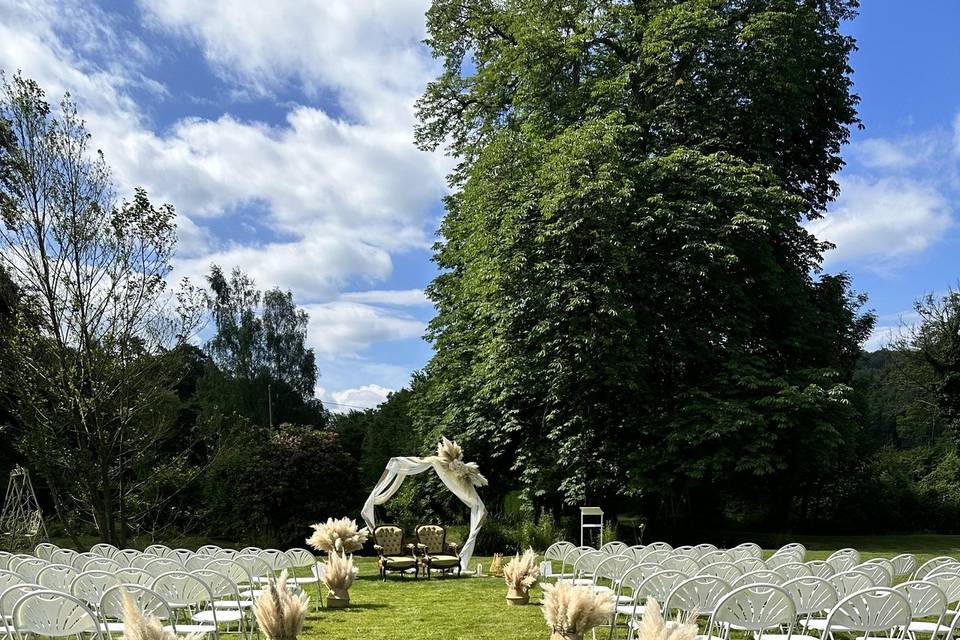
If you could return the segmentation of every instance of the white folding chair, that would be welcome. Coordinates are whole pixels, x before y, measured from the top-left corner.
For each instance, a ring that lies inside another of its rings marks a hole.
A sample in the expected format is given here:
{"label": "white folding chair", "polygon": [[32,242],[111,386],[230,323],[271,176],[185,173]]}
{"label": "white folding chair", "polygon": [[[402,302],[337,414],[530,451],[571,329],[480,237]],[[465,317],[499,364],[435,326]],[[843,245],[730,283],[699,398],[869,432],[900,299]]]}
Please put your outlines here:
{"label": "white folding chair", "polygon": [[177,571],[183,571],[185,568],[179,560],[172,558],[155,558],[144,565],[143,569],[156,577],[165,573]]}
{"label": "white folding chair", "polygon": [[114,554],[120,550],[115,546],[108,543],[98,543],[91,547],[90,552],[105,558],[112,558]]}
{"label": "white folding chair", "polygon": [[660,563],[663,568],[676,570],[691,576],[696,574],[702,566],[694,559],[687,556],[672,556],[665,559]]}
{"label": "white folding chair", "polygon": [[851,547],[847,547],[838,550],[829,555],[826,562],[831,562],[831,560],[842,557],[848,557],[852,559],[854,566],[861,564],[861,557],[859,552],[855,549]]}
{"label": "white folding chair", "polygon": [[63,564],[72,565],[72,561],[79,553],[73,549],[63,548],[58,548],[53,550],[48,560],[53,564]]}
{"label": "white folding chair", "polygon": [[69,592],[71,583],[79,573],[75,568],[67,565],[54,565],[52,564],[42,568],[37,574],[36,581],[47,589],[57,590],[65,592]]}
{"label": "white folding chair", "polygon": [[116,561],[112,559],[104,557],[89,560],[82,566],[81,570],[82,572],[91,571],[106,571],[115,572],[123,567]]}
{"label": "white folding chair", "polygon": [[[786,639],[792,638],[792,629],[796,619],[795,605],[787,592],[777,585],[769,584],[750,584],[735,588],[720,599],[707,626],[707,638],[719,637],[725,640],[729,638],[732,629],[752,632],[756,640],[762,640],[768,630],[779,630],[782,626],[788,628]],[[719,631],[718,637],[713,635],[715,629]]]}
{"label": "white folding chair", "polygon": [[[658,602],[664,602],[675,588],[690,577],[681,572],[674,570],[661,570],[650,575],[641,582],[634,591],[632,604],[628,605],[630,612],[627,616],[627,629],[635,628],[639,619],[643,614],[647,598],[653,598]],[[621,612],[618,606],[613,617],[615,627],[617,615]],[[642,599],[644,604],[640,605]]]}
{"label": "white folding chair", "polygon": [[673,550],[673,547],[669,543],[658,541],[647,545],[647,549],[658,551],[665,551],[669,552]]}
{"label": "white folding chair", "polygon": [[705,566],[719,562],[733,562],[735,559],[733,555],[726,551],[718,550],[706,551],[697,559],[701,566]]}
{"label": "white folding chair", "polygon": [[99,555],[91,552],[82,552],[72,557],[70,562],[63,564],[68,564],[78,570],[82,570],[85,564],[91,560],[103,558]]}
{"label": "white folding chair", "polygon": [[247,632],[245,622],[246,610],[239,607],[217,607],[215,603],[229,601],[240,602],[240,597],[238,585],[226,575],[211,569],[198,570],[190,573],[204,582],[210,591],[213,598],[205,608],[195,611],[190,618],[195,623],[202,624],[223,625],[228,632],[231,624],[237,624],[237,632],[246,638]]}
{"label": "white folding chair", "polygon": [[[563,574],[563,562],[567,553],[576,548],[572,543],[565,541],[562,541],[551,544],[544,553],[544,560],[550,562],[551,569],[548,577],[554,577],[559,578],[572,576]],[[554,561],[561,562],[561,569],[559,573],[554,573],[552,569]]]}
{"label": "white folding chair", "polygon": [[167,557],[164,555],[172,550],[168,546],[161,544],[151,544],[144,549],[143,553],[149,555],[153,555],[159,557]]}
{"label": "white folding chair", "polygon": [[291,548],[286,553],[293,568],[298,569],[308,568],[311,571],[309,576],[300,575],[295,571],[292,572],[291,578],[296,586],[303,590],[306,585],[314,584],[316,588],[316,608],[319,609],[321,598],[321,592],[320,588],[321,576],[319,569],[320,566],[315,555],[306,549],[300,548]]}
{"label": "white folding chair", "polygon": [[49,590],[40,590],[26,593],[14,604],[12,614],[12,628],[21,638],[26,634],[35,634],[41,636],[56,637],[89,635],[100,640],[105,640],[101,627],[96,616],[87,605],[74,596],[59,591]]}
{"label": "white folding chair", "polygon": [[81,573],[74,578],[69,587],[68,591],[89,605],[93,611],[97,611],[104,593],[110,588],[121,583],[115,572],[97,570]]}
{"label": "white folding chair", "polygon": [[717,550],[717,547],[715,545],[708,543],[701,543],[694,546],[694,550],[698,553],[697,557],[698,561],[704,554],[712,552]]}
{"label": "white folding chair", "polygon": [[892,586],[893,577],[891,572],[883,565],[878,563],[871,563],[867,562],[854,567],[855,570],[870,576],[876,586],[888,587]]}
{"label": "white folding chair", "polygon": [[834,567],[824,560],[812,560],[805,563],[811,569],[811,575],[823,578],[828,578],[836,574],[837,572]]}
{"label": "white folding chair", "polygon": [[904,553],[898,555],[890,560],[894,570],[894,578],[911,575],[917,569],[917,560],[915,555],[908,553]]}
{"label": "white folding chair", "polygon": [[155,577],[149,572],[142,568],[130,567],[123,567],[115,572],[118,579],[124,584],[133,584],[148,587],[152,584]]}
{"label": "white folding chair", "polygon": [[732,590],[731,585],[720,578],[713,576],[694,576],[679,583],[670,593],[664,601],[662,609],[665,619],[672,610],[689,614],[708,617],[712,615],[721,598]]}
{"label": "white folding chair", "polygon": [[51,562],[38,558],[33,557],[22,560],[15,565],[14,571],[23,578],[25,582],[36,583],[39,572],[44,568],[51,565]]}
{"label": "white folding chair", "polygon": [[38,543],[34,550],[34,555],[39,558],[47,560],[50,560],[52,553],[60,547],[51,543]]}
{"label": "white folding chair", "polygon": [[135,549],[121,549],[113,554],[112,559],[116,561],[123,566],[133,566],[133,560],[145,554]]}
{"label": "white folding chair", "polygon": [[21,582],[4,587],[0,592],[0,618],[3,622],[6,637],[11,639],[15,638],[12,626],[12,612],[14,604],[25,594],[35,591],[43,590],[43,586],[33,583],[26,583]]}
{"label": "white folding chair", "polygon": [[[219,629],[216,608],[212,609],[210,622],[196,622],[191,619],[194,613],[207,609],[207,605],[215,601],[213,594],[205,582],[196,576],[182,570],[169,572],[156,577],[151,588],[165,599],[173,614],[174,623],[178,631],[182,633],[191,633],[211,634],[218,639]],[[180,623],[177,619],[178,614],[182,614],[184,622]]]}
{"label": "white folding chair", "polygon": [[177,630],[172,609],[163,597],[158,593],[146,586],[138,584],[126,584],[109,587],[102,595],[98,608],[107,633],[124,633],[124,593],[128,594],[137,608],[146,616],[151,616],[166,624],[164,629],[176,635]]}
{"label": "white folding chair", "polygon": [[[906,630],[906,634],[911,638],[915,639],[918,633],[934,637],[946,634],[949,630],[949,625],[944,624],[944,619],[948,611],[948,598],[941,588],[932,582],[922,581],[907,581],[893,588],[905,596],[910,605],[912,619]],[[935,622],[924,620],[924,618],[936,618]]]}
{"label": "white folding chair", "polygon": [[797,562],[792,562],[775,567],[775,571],[787,580],[791,580],[795,578],[811,576],[812,572],[810,568],[806,564]]}
{"label": "white folding chair", "polygon": [[784,553],[773,555],[764,562],[769,569],[776,569],[783,565],[803,563],[799,560],[797,554],[793,553]]}
{"label": "white folding chair", "polygon": [[794,555],[798,561],[805,561],[807,550],[803,544],[797,543],[789,543],[780,547],[773,555],[778,555],[787,554]]}
{"label": "white folding chair", "polygon": [[928,575],[938,572],[951,566],[960,564],[957,559],[949,556],[939,556],[930,559],[918,567],[914,573],[913,579],[917,580],[922,579]]}
{"label": "white folding chair", "polygon": [[200,555],[208,555],[212,556],[222,549],[220,546],[211,544],[207,544],[209,545],[204,545],[199,548],[196,553]]}
{"label": "white folding chair", "polygon": [[745,542],[738,545],[729,551],[732,554],[738,559],[750,558],[761,559],[763,554],[762,549],[758,544],[751,542]]}
{"label": "white folding chair", "polygon": [[[827,580],[836,592],[838,601],[842,600],[851,594],[861,592],[870,588],[875,588],[871,577],[856,570],[850,570],[832,575]],[[808,619],[805,627],[809,630],[814,630],[824,634],[830,612],[825,612],[825,616]],[[836,622],[833,629],[837,630],[840,623]]]}
{"label": "white folding chair", "polygon": [[764,570],[769,568],[763,560],[751,557],[743,557],[732,562],[739,568],[742,574],[743,573],[760,570]]}
{"label": "white folding chair", "polygon": [[832,638],[834,630],[846,633],[862,633],[864,639],[875,638],[903,638],[911,621],[911,610],[909,601],[902,593],[886,587],[873,587],[852,593],[841,599],[828,615],[822,638]]}
{"label": "white folding chair", "polygon": [[732,585],[734,581],[741,577],[743,573],[735,563],[727,562],[716,562],[702,567],[697,571],[697,575],[712,576],[719,578]]}

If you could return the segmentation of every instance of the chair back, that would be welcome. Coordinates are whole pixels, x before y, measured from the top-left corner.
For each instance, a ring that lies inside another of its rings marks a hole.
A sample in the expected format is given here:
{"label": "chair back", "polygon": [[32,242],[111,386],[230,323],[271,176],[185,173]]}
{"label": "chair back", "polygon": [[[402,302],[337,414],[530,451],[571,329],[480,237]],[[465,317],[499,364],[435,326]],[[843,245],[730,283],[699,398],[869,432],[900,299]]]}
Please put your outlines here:
{"label": "chair back", "polygon": [[805,563],[793,562],[779,566],[774,570],[787,580],[812,575],[811,569]]}
{"label": "chair back", "polygon": [[796,556],[798,561],[804,561],[806,556],[807,549],[803,544],[797,543],[788,543],[779,548],[774,555],[789,554]]}
{"label": "chair back", "polygon": [[53,552],[59,548],[58,546],[51,543],[38,543],[34,550],[34,555],[39,558],[49,560]]}
{"label": "chair back", "polygon": [[9,587],[23,583],[22,577],[17,573],[4,569],[0,569],[0,592],[2,592]]}
{"label": "chair back", "polygon": [[446,531],[444,526],[428,524],[417,526],[415,530],[418,543],[424,545],[428,553],[435,554],[440,554],[445,552],[446,546]]}
{"label": "chair back", "polygon": [[119,551],[117,547],[108,543],[98,543],[91,547],[90,552],[105,558],[112,558],[115,553]]}
{"label": "chair back", "polygon": [[685,556],[678,556],[674,555],[665,559],[659,564],[665,569],[672,569],[680,571],[690,576],[696,575],[700,568],[700,564],[693,558]]}
{"label": "chair back", "polygon": [[544,560],[555,560],[562,561],[570,550],[577,548],[572,543],[565,541],[561,541],[553,543],[549,546],[544,553]]}
{"label": "chair back", "polygon": [[833,566],[824,560],[813,560],[805,563],[810,569],[813,576],[824,578],[828,578],[836,574],[837,572]]}
{"label": "chair back", "polygon": [[133,560],[143,555],[143,553],[135,549],[121,549],[112,556],[113,559],[123,566],[133,566]]}
{"label": "chair back", "polygon": [[121,568],[121,565],[116,561],[112,559],[103,557],[88,560],[81,568],[82,572],[98,570],[115,572]]}
{"label": "chair back", "polygon": [[850,570],[835,574],[827,579],[836,591],[839,599],[843,599],[853,593],[875,586],[870,576],[855,570]]}
{"label": "chair back", "polygon": [[742,576],[743,573],[736,564],[729,562],[716,562],[702,567],[697,571],[697,575],[706,576],[711,576],[719,578],[732,585],[732,583]]}
{"label": "chair back", "polygon": [[937,628],[941,624],[949,604],[946,595],[939,586],[930,582],[922,581],[907,581],[893,588],[904,595],[909,602],[913,619],[919,619],[929,617],[937,617]]}
{"label": "chair back", "polygon": [[791,596],[795,606],[797,616],[807,616],[831,609],[838,601],[836,590],[826,579],[813,576],[804,576],[789,580],[780,586]]}
{"label": "chair back", "polygon": [[763,560],[752,557],[745,557],[732,562],[740,569],[741,573],[746,573],[752,571],[763,570],[769,568]]}
{"label": "chair back", "polygon": [[852,555],[846,554],[835,555],[827,559],[826,562],[838,573],[849,571],[859,564],[857,560]]}
{"label": "chair back", "polygon": [[155,576],[144,569],[133,567],[123,567],[115,572],[117,577],[123,584],[130,584],[148,587],[153,583]]}
{"label": "chair back", "polygon": [[171,608],[180,608],[201,607],[208,603],[212,603],[214,598],[209,588],[203,580],[192,574],[181,570],[165,573],[156,577],[151,588],[165,599]]}
{"label": "chair back", "polygon": [[960,602],[960,574],[949,572],[938,572],[925,577],[924,581],[937,585],[945,594],[949,603],[955,603]]}
{"label": "chair back", "polygon": [[893,577],[891,571],[881,564],[875,563],[862,563],[853,569],[870,576],[876,586],[888,587],[892,586]]}
{"label": "chair back", "polygon": [[762,639],[762,631],[784,625],[788,626],[787,639],[791,636],[793,626],[796,620],[796,610],[793,602],[789,595],[782,587],[771,584],[752,584],[734,588],[719,600],[707,629],[712,629],[715,624],[756,632]]}
{"label": "chair back", "polygon": [[220,546],[211,544],[207,544],[209,545],[204,545],[199,548],[196,553],[199,555],[207,555],[212,556],[222,549]]}
{"label": "chair back", "polygon": [[823,637],[830,637],[831,629],[836,626],[842,628],[844,632],[862,632],[867,633],[888,632],[902,638],[906,628],[910,624],[912,615],[909,602],[904,594],[887,587],[872,587],[852,593],[841,599],[828,615]]}
{"label": "chair back", "polygon": [[144,549],[144,553],[150,555],[154,555],[160,557],[164,557],[165,553],[172,551],[168,546],[161,544],[151,544]]}
{"label": "chair back", "polygon": [[843,557],[851,557],[854,561],[854,565],[860,564],[861,560],[860,553],[855,549],[851,547],[840,549],[832,553],[827,559],[828,563],[832,559]]}
{"label": "chair back", "polygon": [[660,541],[661,542],[654,542],[648,545],[647,544],[647,549],[658,551],[665,551],[669,552],[673,550],[673,547],[668,543]]}
{"label": "chair back", "polygon": [[58,590],[66,592],[70,592],[70,586],[73,580],[80,572],[69,565],[48,565],[40,570],[37,575],[36,582],[48,589]]}
{"label": "chair back", "polygon": [[25,582],[37,583],[37,577],[40,571],[51,563],[45,560],[38,558],[32,557],[19,561],[13,570],[23,578]]}
{"label": "chair back", "polygon": [[904,554],[900,554],[891,559],[891,564],[894,570],[894,576],[897,577],[909,576],[917,569],[917,559],[913,554],[905,553]]}
{"label": "chair back", "polygon": [[158,557],[145,564],[143,568],[155,577],[170,572],[181,571],[185,568],[182,563],[175,559],[171,558],[160,558]]}
{"label": "chair back", "polygon": [[734,560],[734,558],[729,552],[718,550],[711,551],[707,551],[698,558],[698,562],[703,566],[704,566],[718,562],[730,562]]}
{"label": "chair back", "polygon": [[381,547],[384,555],[403,555],[404,551],[404,533],[402,528],[392,525],[381,525],[374,529],[373,536],[375,544]]}
{"label": "chair back", "polygon": [[608,555],[613,556],[620,555],[624,550],[628,548],[628,545],[620,541],[611,541],[604,544],[600,547],[600,550]]}
{"label": "chair back", "polygon": [[225,558],[208,559],[205,569],[215,571],[229,578],[236,585],[249,585],[253,583],[252,577],[241,564],[233,560]]}
{"label": "chair back", "polygon": [[99,639],[103,640],[103,632],[97,618],[87,605],[74,596],[62,592],[50,590],[39,590],[25,594],[14,605],[12,613],[12,627],[22,637],[28,633],[51,637],[78,636],[84,634],[89,634]]}
{"label": "chair back", "polygon": [[59,548],[52,551],[49,558],[49,562],[56,564],[66,564],[71,565],[73,558],[79,555],[78,552],[72,549],[64,548]]}
{"label": "chair back", "polygon": [[774,585],[781,585],[786,581],[780,574],[773,570],[766,569],[747,572],[733,582],[733,587],[738,588],[747,585],[759,584]]}
{"label": "chair back", "polygon": [[663,614],[668,615],[671,610],[675,609],[681,612],[695,612],[699,615],[708,616],[712,614],[717,604],[722,597],[731,591],[731,585],[720,578],[713,576],[695,576],[679,583],[670,593],[663,604]]}
{"label": "chair back", "polygon": [[758,544],[751,542],[746,542],[738,545],[729,551],[732,553],[735,552],[738,558],[754,558],[762,561],[762,549]]}
{"label": "chair back", "polygon": [[708,543],[701,543],[694,546],[694,549],[697,553],[697,560],[705,554],[718,550],[715,545]]}
{"label": "chair back", "polygon": [[93,608],[99,608],[101,599],[104,593],[110,588],[120,584],[120,579],[115,572],[93,570],[81,573],[74,578],[69,588],[69,592],[83,601]]}
{"label": "chair back", "polygon": [[937,556],[925,562],[917,568],[914,574],[914,579],[922,579],[928,575],[936,572],[940,569],[948,566],[957,564],[958,562],[955,558],[948,556]]}
{"label": "chair back", "polygon": [[154,617],[163,622],[169,622],[173,627],[173,633],[176,634],[175,619],[170,606],[162,595],[146,586],[137,584],[113,585],[103,593],[99,605],[100,612],[105,618],[123,621],[124,617],[123,597],[125,592],[129,595],[138,609],[145,615]]}

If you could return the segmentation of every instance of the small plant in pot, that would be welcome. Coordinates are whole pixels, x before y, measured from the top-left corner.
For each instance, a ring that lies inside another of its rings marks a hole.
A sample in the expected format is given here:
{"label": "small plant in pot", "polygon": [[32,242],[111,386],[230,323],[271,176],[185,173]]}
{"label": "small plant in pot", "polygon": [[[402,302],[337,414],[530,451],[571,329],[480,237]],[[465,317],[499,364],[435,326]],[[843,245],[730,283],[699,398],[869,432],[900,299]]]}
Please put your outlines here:
{"label": "small plant in pot", "polygon": [[568,583],[558,583],[554,585],[547,584],[543,585],[544,592],[543,603],[543,614],[546,622],[552,633],[551,640],[582,640],[586,632],[609,621],[613,611],[613,605],[608,593],[595,593],[591,587],[572,586]]}
{"label": "small plant in pot", "polygon": [[284,569],[276,583],[271,582],[266,590],[257,599],[253,605],[253,611],[259,627],[268,640],[295,640],[301,631],[306,614],[309,609],[309,598],[305,593],[301,592],[294,594],[287,587],[287,571]]}
{"label": "small plant in pot", "polygon": [[537,555],[532,549],[528,549],[522,556],[518,554],[504,566],[502,571],[508,590],[506,597],[507,602],[512,605],[522,605],[529,603],[529,591],[536,583],[541,575],[537,561]]}
{"label": "small plant in pot", "polygon": [[328,587],[327,606],[331,608],[341,608],[349,605],[350,600],[348,591],[359,570],[354,566],[352,554],[362,548],[369,535],[367,528],[358,529],[356,521],[345,517],[340,519],[329,518],[326,522],[312,525],[314,533],[305,541],[311,546],[328,554],[324,567],[323,583]]}

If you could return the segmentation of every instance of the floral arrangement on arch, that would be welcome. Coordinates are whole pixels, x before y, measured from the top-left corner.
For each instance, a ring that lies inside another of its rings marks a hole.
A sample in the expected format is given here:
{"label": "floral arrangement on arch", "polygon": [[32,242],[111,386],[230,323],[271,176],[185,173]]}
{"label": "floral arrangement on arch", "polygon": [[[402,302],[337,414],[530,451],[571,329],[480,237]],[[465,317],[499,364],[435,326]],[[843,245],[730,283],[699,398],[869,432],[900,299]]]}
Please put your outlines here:
{"label": "floral arrangement on arch", "polygon": [[306,539],[306,543],[316,549],[330,554],[337,553],[351,554],[361,549],[369,536],[369,531],[366,527],[358,528],[356,520],[345,517],[340,519],[328,518],[326,522],[311,525],[314,530],[313,534]]}
{"label": "floral arrangement on arch", "polygon": [[475,487],[487,486],[488,480],[480,473],[478,465],[474,462],[467,463],[463,461],[463,450],[456,442],[451,441],[445,437],[442,437],[437,450],[437,459],[440,466],[463,481]]}

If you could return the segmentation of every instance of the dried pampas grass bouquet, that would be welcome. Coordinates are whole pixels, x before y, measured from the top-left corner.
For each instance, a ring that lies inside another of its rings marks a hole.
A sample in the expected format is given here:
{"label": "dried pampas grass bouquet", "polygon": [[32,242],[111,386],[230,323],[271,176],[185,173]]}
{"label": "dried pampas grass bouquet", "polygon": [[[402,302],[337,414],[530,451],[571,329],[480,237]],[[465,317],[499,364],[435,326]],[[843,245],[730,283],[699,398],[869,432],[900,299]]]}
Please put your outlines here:
{"label": "dried pampas grass bouquet", "polygon": [[254,615],[260,628],[268,640],[295,640],[301,631],[306,614],[309,608],[309,598],[305,593],[293,594],[287,588],[287,573],[285,569],[276,583],[271,582],[265,592],[258,597],[253,606]]}
{"label": "dried pampas grass bouquet", "polygon": [[677,620],[676,624],[668,625],[664,620],[660,610],[660,606],[654,598],[648,597],[645,602],[643,618],[637,628],[636,635],[637,640],[695,640],[698,634],[698,627],[696,623],[697,611],[689,612]]}
{"label": "dried pampas grass bouquet", "polygon": [[529,600],[529,591],[536,583],[540,576],[536,553],[531,549],[527,549],[522,556],[518,554],[508,562],[502,571],[508,589],[507,600],[512,604],[526,604]]}
{"label": "dried pampas grass bouquet", "polygon": [[329,518],[326,522],[311,525],[315,532],[306,541],[311,547],[330,554],[336,552],[353,553],[361,549],[369,536],[368,528],[358,528],[356,521],[346,517],[338,519]]}
{"label": "dried pampas grass bouquet", "polygon": [[552,630],[552,640],[580,640],[586,632],[609,621],[614,609],[613,604],[608,594],[596,594],[591,587],[572,586],[568,583],[558,583],[554,585],[544,584],[543,613],[547,626]]}

